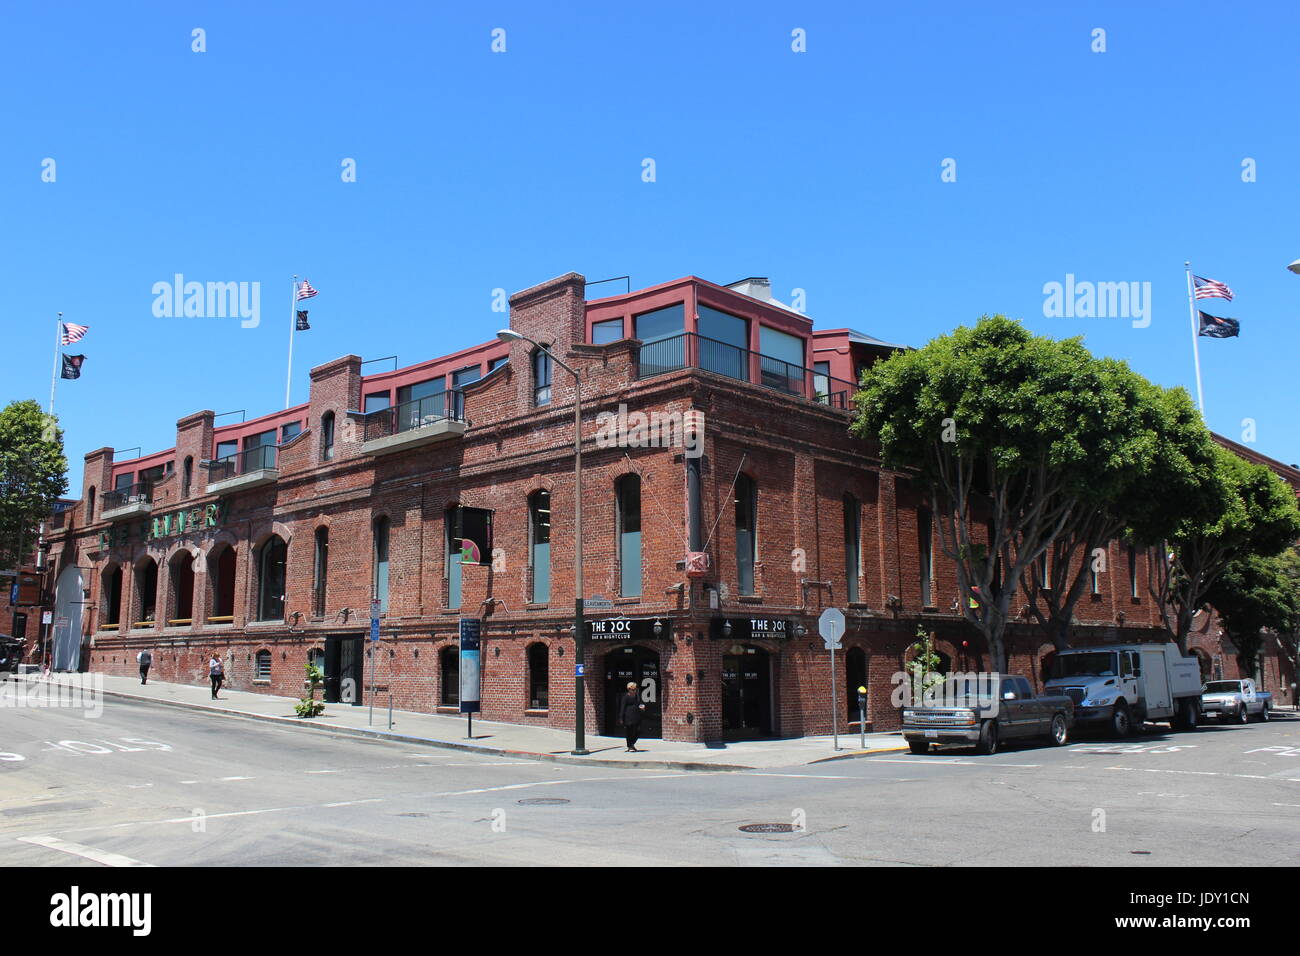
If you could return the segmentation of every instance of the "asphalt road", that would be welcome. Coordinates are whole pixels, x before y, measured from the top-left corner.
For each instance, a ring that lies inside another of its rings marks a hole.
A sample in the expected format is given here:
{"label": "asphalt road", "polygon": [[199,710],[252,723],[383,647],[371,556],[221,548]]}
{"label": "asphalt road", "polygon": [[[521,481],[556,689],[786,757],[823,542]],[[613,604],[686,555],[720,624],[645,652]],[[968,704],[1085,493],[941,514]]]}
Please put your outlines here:
{"label": "asphalt road", "polygon": [[[1059,748],[1021,746],[987,758],[962,750],[917,757],[905,752],[766,771],[694,773],[579,766],[481,756],[307,731],[109,698],[97,719],[68,708],[0,707],[0,866],[182,865],[191,866],[332,865],[771,865],[1294,865],[1300,861],[1300,720],[1208,728],[1189,734],[1154,733],[1120,743],[1098,738]],[[746,833],[738,828],[752,824],[795,824],[793,833]]]}

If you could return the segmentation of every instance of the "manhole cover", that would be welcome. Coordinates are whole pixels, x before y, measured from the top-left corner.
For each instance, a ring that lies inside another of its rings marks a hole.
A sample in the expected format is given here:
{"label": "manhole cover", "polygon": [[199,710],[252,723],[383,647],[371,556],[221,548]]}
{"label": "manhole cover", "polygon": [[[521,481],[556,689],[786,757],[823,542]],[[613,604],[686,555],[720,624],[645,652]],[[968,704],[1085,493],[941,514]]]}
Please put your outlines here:
{"label": "manhole cover", "polygon": [[742,825],[738,828],[741,832],[752,833],[789,833],[794,831],[794,825],[790,823],[759,823],[755,824]]}
{"label": "manhole cover", "polygon": [[572,802],[568,799],[562,798],[530,798],[526,799],[521,799],[517,801],[519,805],[538,806],[542,806],[563,805]]}

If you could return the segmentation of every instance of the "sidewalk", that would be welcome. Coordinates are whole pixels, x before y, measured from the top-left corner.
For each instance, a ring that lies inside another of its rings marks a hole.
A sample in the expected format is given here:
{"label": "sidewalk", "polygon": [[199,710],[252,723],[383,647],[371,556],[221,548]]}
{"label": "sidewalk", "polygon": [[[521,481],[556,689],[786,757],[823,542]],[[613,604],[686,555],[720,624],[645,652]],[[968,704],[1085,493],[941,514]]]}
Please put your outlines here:
{"label": "sidewalk", "polygon": [[[55,683],[102,679],[102,690],[108,696],[291,725],[302,729],[356,735],[486,754],[578,764],[593,764],[640,768],[722,771],[777,768],[907,749],[900,735],[884,733],[866,735],[866,749],[859,749],[859,735],[840,734],[840,752],[833,749],[831,736],[705,744],[643,739],[640,753],[626,754],[623,738],[586,734],[588,756],[572,756],[573,731],[474,719],[474,739],[466,739],[466,717],[393,711],[393,729],[388,731],[388,710],[376,705],[371,726],[368,707],[329,703],[321,716],[304,720],[293,713],[296,699],[223,689],[219,700],[212,701],[208,687],[151,681],[143,686],[135,677],[96,674],[52,674]],[[23,675],[12,679],[22,682],[45,683],[38,675]]]}

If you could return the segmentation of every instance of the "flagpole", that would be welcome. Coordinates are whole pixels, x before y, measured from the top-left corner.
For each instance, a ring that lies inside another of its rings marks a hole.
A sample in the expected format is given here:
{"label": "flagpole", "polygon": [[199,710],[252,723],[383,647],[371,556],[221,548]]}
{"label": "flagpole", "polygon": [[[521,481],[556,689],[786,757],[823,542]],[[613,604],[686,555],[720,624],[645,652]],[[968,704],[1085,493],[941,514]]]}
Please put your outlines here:
{"label": "flagpole", "polygon": [[54,361],[52,371],[51,394],[48,413],[53,417],[55,404],[55,396],[59,370],[59,360],[62,332],[62,312],[58,312],[56,320],[56,331],[54,353]]}
{"label": "flagpole", "polygon": [[1203,419],[1205,415],[1205,408],[1203,396],[1201,369],[1199,359],[1199,333],[1197,313],[1194,303],[1193,281],[1189,261],[1185,261],[1187,276],[1187,281],[1193,350],[1195,366],[1198,403]]}
{"label": "flagpole", "polygon": [[291,283],[290,332],[288,354],[288,366],[286,380],[285,405],[286,409],[290,407],[291,384],[293,353],[294,336],[296,324],[296,316],[295,312],[296,304],[297,286],[295,273]]}

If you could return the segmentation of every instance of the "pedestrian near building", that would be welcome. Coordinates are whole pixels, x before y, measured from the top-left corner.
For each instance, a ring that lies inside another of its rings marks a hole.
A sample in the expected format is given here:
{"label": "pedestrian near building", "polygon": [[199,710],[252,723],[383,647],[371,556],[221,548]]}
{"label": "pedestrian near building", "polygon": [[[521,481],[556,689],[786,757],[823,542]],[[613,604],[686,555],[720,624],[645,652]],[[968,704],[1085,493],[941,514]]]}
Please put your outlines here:
{"label": "pedestrian near building", "polygon": [[137,654],[137,659],[142,685],[147,684],[147,676],[152,663],[152,655],[150,650],[146,648]]}
{"label": "pedestrian near building", "polygon": [[620,703],[620,719],[624,726],[627,746],[626,752],[640,752],[635,745],[638,741],[640,725],[645,707],[640,701],[636,682],[628,682],[627,687],[627,693]]}
{"label": "pedestrian near building", "polygon": [[214,651],[209,662],[209,675],[211,683],[211,693],[212,699],[218,699],[218,693],[222,685],[224,678],[224,665],[218,653]]}

